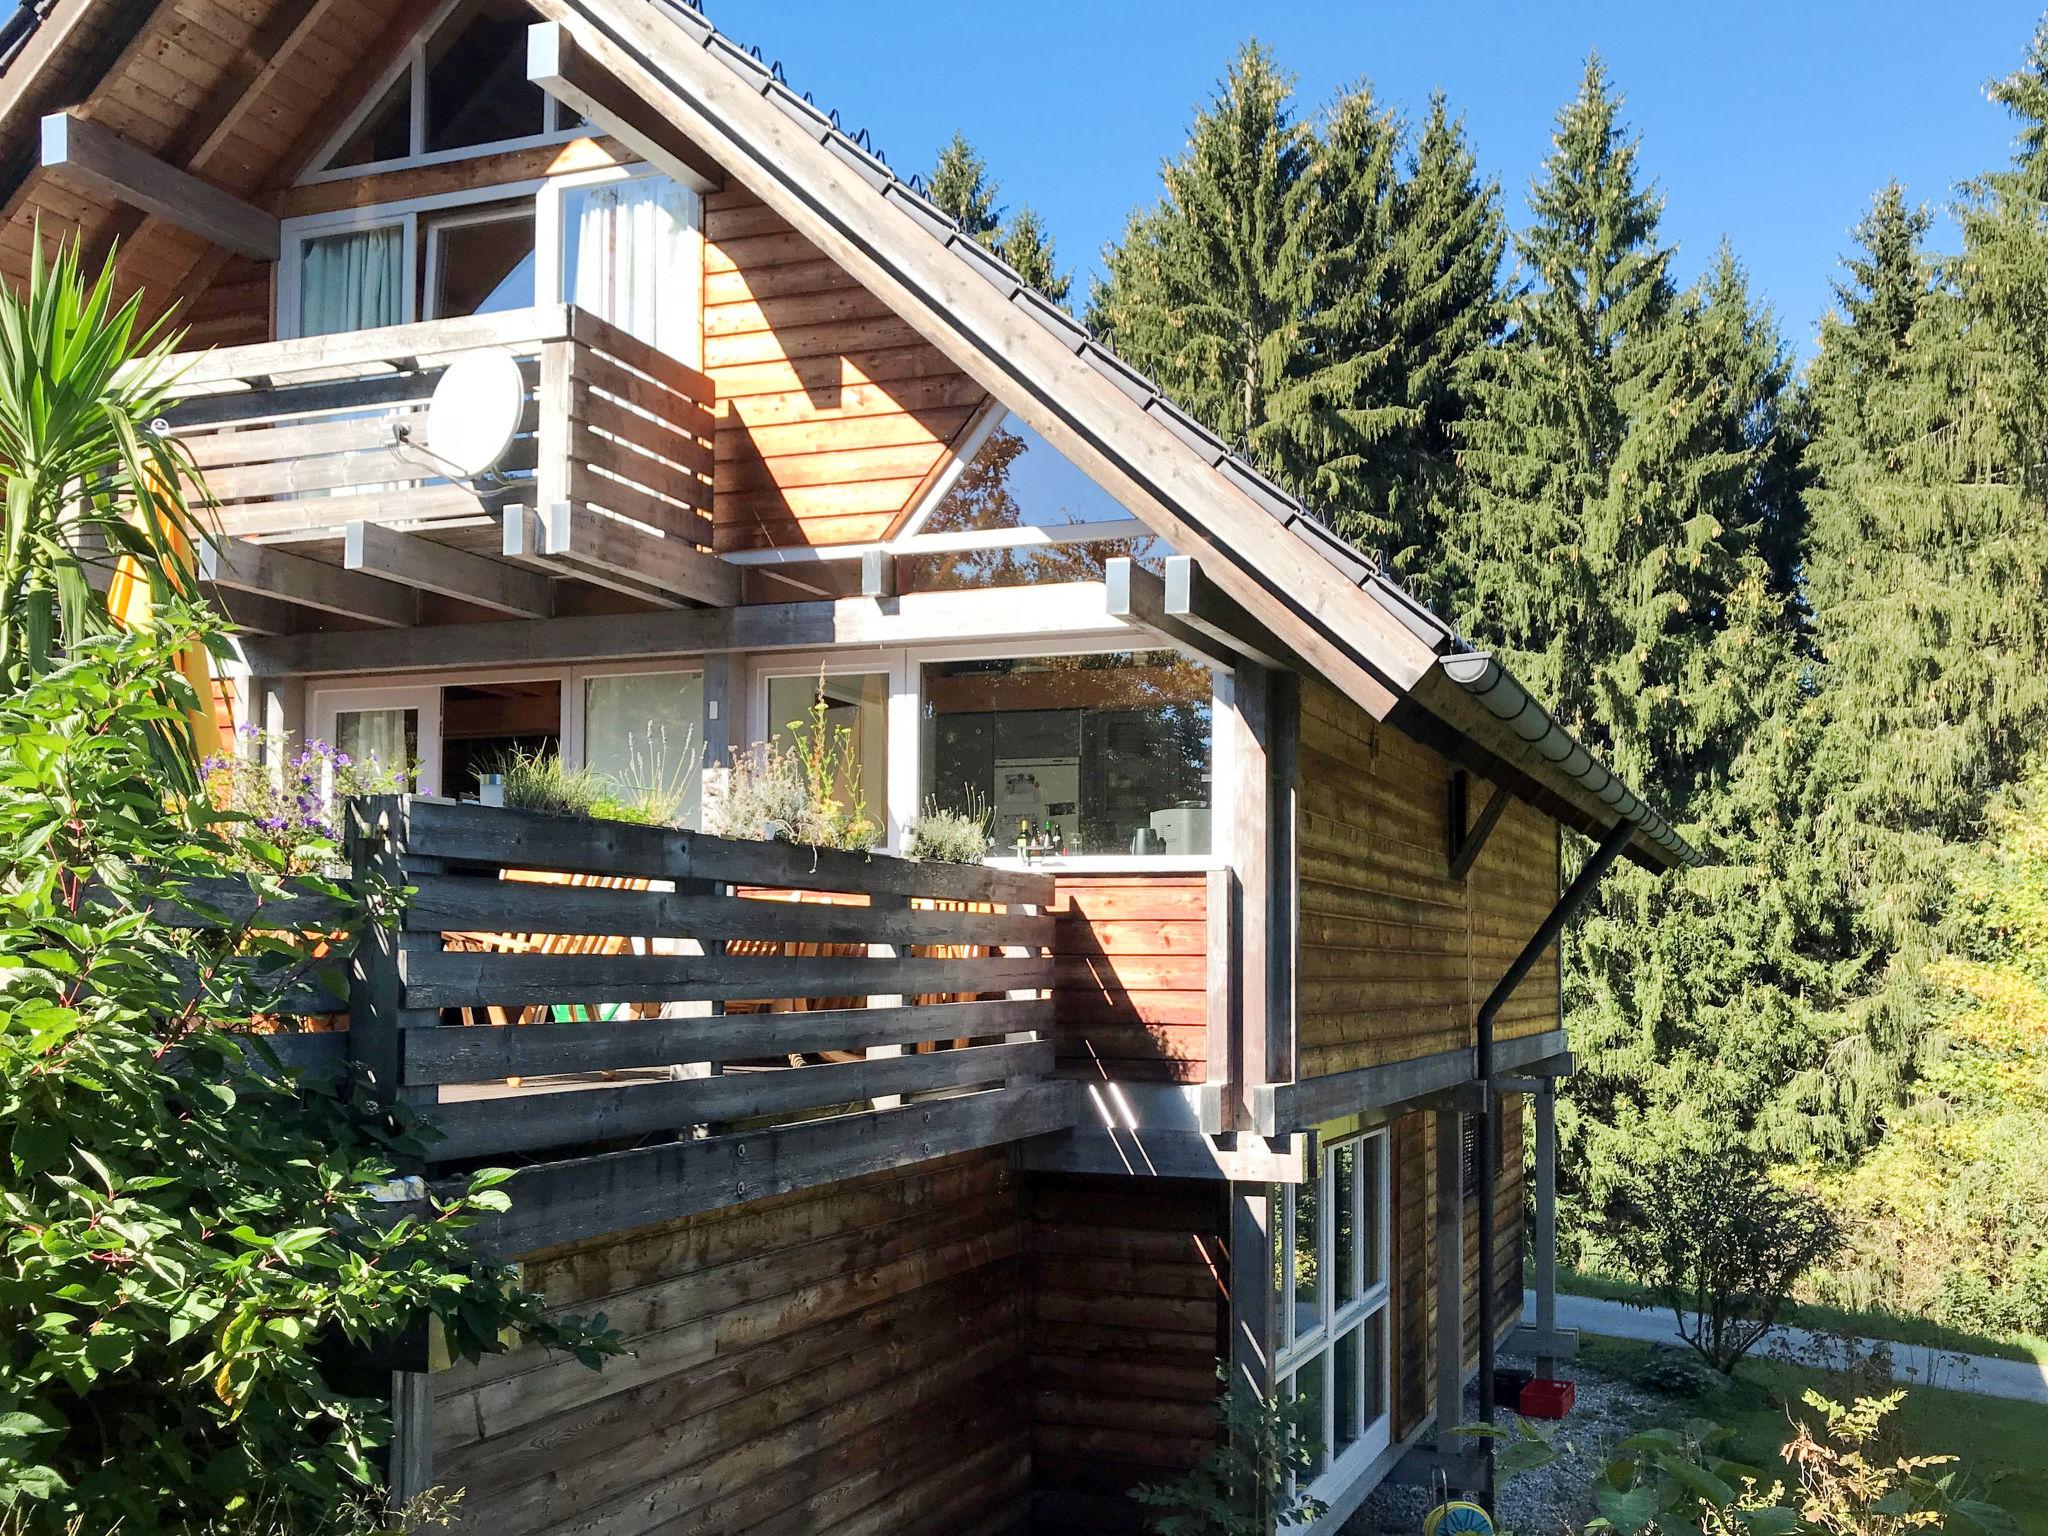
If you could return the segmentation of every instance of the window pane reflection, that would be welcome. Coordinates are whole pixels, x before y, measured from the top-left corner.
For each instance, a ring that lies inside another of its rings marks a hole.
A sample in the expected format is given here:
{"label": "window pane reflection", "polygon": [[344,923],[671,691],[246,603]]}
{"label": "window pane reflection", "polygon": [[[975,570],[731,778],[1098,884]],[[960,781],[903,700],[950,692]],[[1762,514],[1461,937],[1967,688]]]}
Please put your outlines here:
{"label": "window pane reflection", "polygon": [[1294,1187],[1294,1279],[1292,1294],[1296,1320],[1295,1337],[1301,1338],[1313,1333],[1321,1324],[1320,1286],[1322,1273],[1319,1250],[1318,1180],[1310,1179]]}
{"label": "window pane reflection", "polygon": [[1201,855],[1211,851],[1212,677],[1209,669],[1171,651],[945,662],[926,666],[922,795],[942,808],[989,815],[996,847],[1011,850],[1022,832],[1033,851],[1058,854]]}

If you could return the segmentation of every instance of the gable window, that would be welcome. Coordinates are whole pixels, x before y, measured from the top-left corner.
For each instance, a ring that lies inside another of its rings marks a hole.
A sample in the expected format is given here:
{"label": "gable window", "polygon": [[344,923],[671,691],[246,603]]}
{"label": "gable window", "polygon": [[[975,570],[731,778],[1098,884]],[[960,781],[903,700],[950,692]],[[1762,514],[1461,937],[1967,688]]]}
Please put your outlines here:
{"label": "gable window", "polygon": [[900,575],[905,584],[922,590],[952,590],[1050,582],[1101,580],[1108,559],[1127,555],[1155,568],[1169,551],[1141,522],[1019,417],[998,409],[961,446],[959,466],[906,524],[895,546],[905,557]]}
{"label": "gable window", "polygon": [[1384,1130],[1336,1141],[1319,1149],[1319,1162],[1311,1177],[1297,1186],[1274,1186],[1275,1279],[1280,1301],[1276,1361],[1283,1397],[1307,1403],[1307,1432],[1317,1448],[1308,1490],[1322,1498],[1341,1490],[1391,1442],[1388,1397],[1389,1298],[1388,1245],[1388,1141]]}
{"label": "gable window", "polygon": [[511,147],[577,131],[582,120],[525,77],[526,29],[540,18],[519,0],[458,0],[424,28],[365,106],[345,125],[308,180],[439,158],[455,158],[493,148]]}

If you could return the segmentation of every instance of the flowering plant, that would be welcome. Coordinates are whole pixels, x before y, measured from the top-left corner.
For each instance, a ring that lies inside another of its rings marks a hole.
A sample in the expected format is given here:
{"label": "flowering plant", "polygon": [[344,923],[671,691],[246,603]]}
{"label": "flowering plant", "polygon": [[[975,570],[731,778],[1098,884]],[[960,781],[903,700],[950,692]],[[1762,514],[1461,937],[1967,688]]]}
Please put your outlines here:
{"label": "flowering plant", "polygon": [[206,757],[200,768],[210,804],[224,815],[244,818],[271,845],[284,851],[288,872],[303,872],[335,861],[340,838],[338,808],[349,797],[406,792],[414,781],[414,765],[355,759],[318,738],[305,741],[294,751],[284,733],[265,733],[246,723],[238,731],[240,751]]}

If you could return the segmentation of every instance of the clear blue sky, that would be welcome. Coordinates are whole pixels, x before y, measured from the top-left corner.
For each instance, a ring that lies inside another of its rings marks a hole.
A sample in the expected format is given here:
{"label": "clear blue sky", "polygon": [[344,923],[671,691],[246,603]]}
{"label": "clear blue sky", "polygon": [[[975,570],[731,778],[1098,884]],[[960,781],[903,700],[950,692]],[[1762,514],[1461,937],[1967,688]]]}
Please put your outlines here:
{"label": "clear blue sky", "polygon": [[2011,137],[2006,115],[1983,97],[1983,81],[2016,68],[2045,0],[1646,0],[1594,5],[1551,0],[1285,0],[1227,5],[1211,0],[1040,0],[1035,6],[938,4],[938,0],[706,0],[707,12],[725,32],[784,62],[790,80],[856,129],[865,125],[899,171],[922,170],[956,127],[987,155],[1007,203],[1030,201],[1044,214],[1082,285],[1132,206],[1156,196],[1160,160],[1178,151],[1192,106],[1207,96],[1235,45],[1254,30],[1299,77],[1302,100],[1313,104],[1361,74],[1413,117],[1438,87],[1463,114],[1483,166],[1500,179],[1511,221],[1526,217],[1525,191],[1546,153],[1555,110],[1575,89],[1586,52],[1597,47],[1626,95],[1626,116],[1643,137],[1643,163],[1667,197],[1665,237],[1679,242],[1681,271],[1695,273],[1726,233],[1799,351],[1807,353],[1849,230],[1887,177],[1939,210],[1954,182],[2004,161]]}

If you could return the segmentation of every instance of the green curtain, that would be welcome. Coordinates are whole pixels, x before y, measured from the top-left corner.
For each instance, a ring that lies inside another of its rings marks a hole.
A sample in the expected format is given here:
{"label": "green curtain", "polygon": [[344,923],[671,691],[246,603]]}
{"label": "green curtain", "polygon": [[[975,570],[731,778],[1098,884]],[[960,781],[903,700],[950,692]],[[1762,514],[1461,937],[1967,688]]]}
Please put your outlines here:
{"label": "green curtain", "polygon": [[402,225],[314,237],[304,244],[300,280],[300,334],[306,336],[330,334],[398,324],[403,320],[403,258]]}

